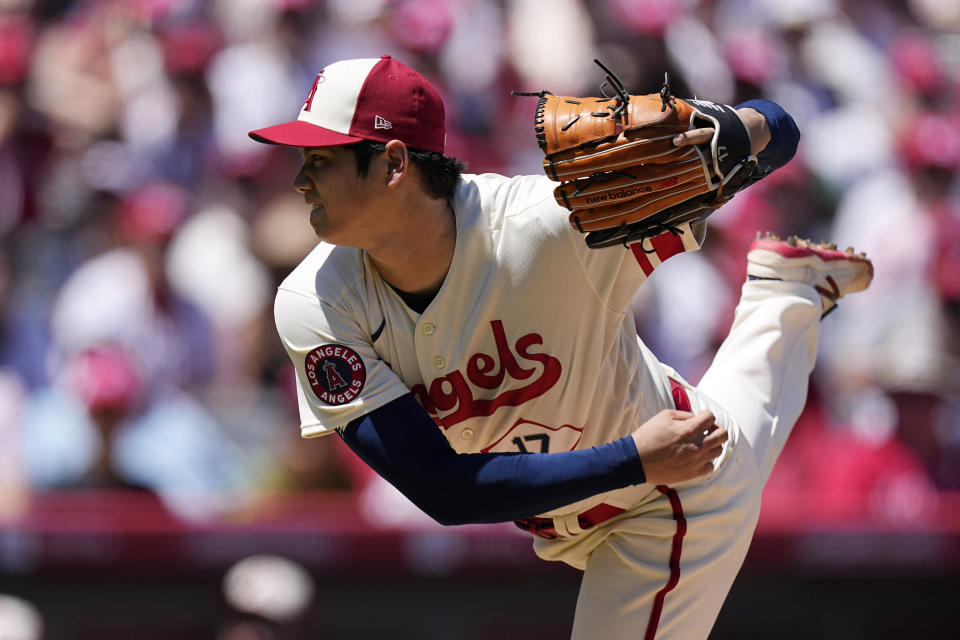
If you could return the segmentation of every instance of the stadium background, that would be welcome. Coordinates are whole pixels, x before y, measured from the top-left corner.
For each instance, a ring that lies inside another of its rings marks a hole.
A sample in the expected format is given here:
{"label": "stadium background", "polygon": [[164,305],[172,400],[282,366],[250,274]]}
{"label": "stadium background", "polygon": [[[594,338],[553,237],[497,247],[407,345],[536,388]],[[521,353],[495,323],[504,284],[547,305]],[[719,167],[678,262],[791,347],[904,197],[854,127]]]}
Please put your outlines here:
{"label": "stadium background", "polygon": [[875,285],[827,319],[810,402],[771,480],[754,545],[712,638],[955,638],[954,603],[960,582],[960,122],[960,5],[954,0],[160,0],[0,0],[0,637],[75,639],[150,638],[564,638],[572,617],[578,573],[534,558],[527,538],[510,526],[440,528],[358,465],[336,439],[299,440],[291,371],[271,325],[272,290],[314,243],[302,201],[290,188],[298,155],[250,142],[246,130],[293,117],[315,73],[328,61],[389,53],[429,75],[448,103],[448,150],[476,172],[535,173],[541,170],[531,122],[534,101],[509,96],[511,89],[594,95],[602,76],[590,60],[599,56],[636,94],[657,91],[667,70],[675,93],[734,103],[759,95],[779,101],[795,116],[804,135],[796,160],[716,213],[704,252],[668,264],[636,297],[638,330],[657,355],[696,380],[730,324],[748,244],[757,228],[829,238],[866,250],[876,263]]}

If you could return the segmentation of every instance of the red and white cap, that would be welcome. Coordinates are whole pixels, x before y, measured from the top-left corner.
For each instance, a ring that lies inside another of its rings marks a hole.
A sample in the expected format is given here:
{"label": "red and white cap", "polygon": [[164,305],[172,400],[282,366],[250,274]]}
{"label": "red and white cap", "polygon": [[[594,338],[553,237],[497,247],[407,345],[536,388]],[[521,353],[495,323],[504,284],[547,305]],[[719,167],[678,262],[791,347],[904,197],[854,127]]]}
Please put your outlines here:
{"label": "red and white cap", "polygon": [[321,147],[351,144],[364,140],[387,142],[396,138],[414,149],[443,153],[445,144],[445,109],[439,93],[421,74],[388,56],[379,58],[344,60],[329,65],[318,74],[296,120],[248,132],[250,137],[259,142],[301,147]]}

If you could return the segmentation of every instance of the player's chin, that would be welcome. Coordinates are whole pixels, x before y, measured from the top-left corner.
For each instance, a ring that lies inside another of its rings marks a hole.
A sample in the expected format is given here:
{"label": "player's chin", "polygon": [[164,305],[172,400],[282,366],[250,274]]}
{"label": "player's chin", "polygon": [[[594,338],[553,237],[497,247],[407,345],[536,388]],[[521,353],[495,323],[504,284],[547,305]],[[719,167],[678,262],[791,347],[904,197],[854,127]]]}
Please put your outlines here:
{"label": "player's chin", "polygon": [[310,223],[316,237],[320,240],[329,244],[352,246],[350,237],[340,225],[334,224],[322,209],[311,211]]}
{"label": "player's chin", "polygon": [[309,219],[310,224],[318,238],[323,239],[327,231],[327,217],[325,211],[322,207],[318,207],[311,210]]}

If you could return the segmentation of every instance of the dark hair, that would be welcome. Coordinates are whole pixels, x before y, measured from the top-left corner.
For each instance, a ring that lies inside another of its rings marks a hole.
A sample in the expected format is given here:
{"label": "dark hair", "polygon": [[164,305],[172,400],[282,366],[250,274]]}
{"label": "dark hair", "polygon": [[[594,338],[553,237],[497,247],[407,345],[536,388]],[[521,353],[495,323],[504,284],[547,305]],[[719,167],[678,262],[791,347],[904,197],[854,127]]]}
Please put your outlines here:
{"label": "dark hair", "polygon": [[[465,165],[455,158],[448,157],[436,152],[431,152],[408,148],[408,153],[414,165],[418,167],[421,178],[421,184],[432,197],[440,199],[452,199],[461,174],[465,170]],[[358,176],[366,176],[373,157],[385,151],[385,143],[365,140],[349,146],[355,157]]]}

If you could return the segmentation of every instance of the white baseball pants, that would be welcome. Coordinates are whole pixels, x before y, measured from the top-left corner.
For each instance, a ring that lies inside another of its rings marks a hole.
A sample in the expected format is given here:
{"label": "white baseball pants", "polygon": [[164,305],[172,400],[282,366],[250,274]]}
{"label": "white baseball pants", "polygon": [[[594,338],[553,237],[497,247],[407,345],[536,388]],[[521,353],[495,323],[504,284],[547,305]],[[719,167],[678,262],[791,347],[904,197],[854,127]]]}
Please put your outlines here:
{"label": "white baseball pants", "polygon": [[730,459],[703,479],[659,490],[629,512],[631,516],[607,526],[608,533],[587,561],[577,605],[572,637],[577,640],[653,640],[694,640],[707,638],[748,550],[760,510],[760,493],[805,403],[809,376],[815,363],[820,319],[820,296],[807,284],[776,281],[749,281],[744,284],[732,329],[697,387],[688,392],[693,411],[712,409],[720,422],[732,418],[740,428]]}

